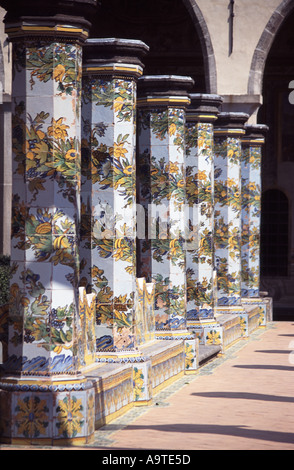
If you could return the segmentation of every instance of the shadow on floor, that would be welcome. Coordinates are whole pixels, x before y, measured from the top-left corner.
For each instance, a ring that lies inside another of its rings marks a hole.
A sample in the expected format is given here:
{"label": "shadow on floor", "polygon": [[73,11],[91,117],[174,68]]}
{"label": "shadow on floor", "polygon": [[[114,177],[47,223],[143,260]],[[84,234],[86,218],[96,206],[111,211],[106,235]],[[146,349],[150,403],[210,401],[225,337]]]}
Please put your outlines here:
{"label": "shadow on floor", "polygon": [[139,431],[145,429],[170,433],[204,434],[225,435],[236,437],[275,442],[294,444],[294,433],[290,433],[277,431],[260,430],[256,429],[248,428],[244,426],[219,425],[211,424],[193,424],[186,423],[182,424],[151,425],[150,426],[130,425],[126,427],[130,431]]}
{"label": "shadow on floor", "polygon": [[210,398],[220,398],[235,399],[254,400],[272,402],[277,402],[294,403],[294,397],[278,396],[262,394],[255,393],[237,392],[201,392],[197,393],[193,393],[190,395],[199,397]]}

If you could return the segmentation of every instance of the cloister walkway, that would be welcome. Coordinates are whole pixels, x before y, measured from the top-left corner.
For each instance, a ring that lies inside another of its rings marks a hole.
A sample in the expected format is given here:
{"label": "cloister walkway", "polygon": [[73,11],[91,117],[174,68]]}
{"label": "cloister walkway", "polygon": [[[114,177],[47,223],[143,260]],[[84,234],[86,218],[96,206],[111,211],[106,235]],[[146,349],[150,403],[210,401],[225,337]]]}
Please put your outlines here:
{"label": "cloister walkway", "polygon": [[271,324],[264,330],[258,330],[247,340],[240,341],[229,349],[226,354],[203,366],[196,377],[186,376],[159,394],[150,409],[134,409],[121,418],[96,432],[96,444],[110,449],[217,450],[294,450],[294,322],[276,322]]}
{"label": "cloister walkway", "polygon": [[[151,406],[142,408],[132,408],[129,412],[97,431],[95,435],[95,443],[82,449],[101,450],[101,455],[119,455],[119,451],[144,450],[246,450],[294,450],[294,322],[272,322],[264,329],[256,330],[248,340],[241,340],[230,348],[226,353],[203,366],[196,376],[185,376],[157,394]],[[0,445],[0,450],[21,449],[16,446]]]}

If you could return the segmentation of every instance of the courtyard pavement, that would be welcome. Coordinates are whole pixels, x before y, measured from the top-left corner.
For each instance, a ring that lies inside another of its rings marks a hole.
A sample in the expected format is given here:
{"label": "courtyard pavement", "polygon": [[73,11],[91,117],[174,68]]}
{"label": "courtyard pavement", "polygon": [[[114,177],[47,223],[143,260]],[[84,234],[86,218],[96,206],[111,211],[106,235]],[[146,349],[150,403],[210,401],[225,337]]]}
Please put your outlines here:
{"label": "courtyard pavement", "polygon": [[[294,450],[294,322],[272,322],[264,329],[257,329],[248,340],[241,340],[234,345],[223,355],[203,366],[195,376],[184,376],[155,396],[152,406],[141,408],[133,408],[126,414],[95,432],[95,443],[82,449],[102,450],[107,453],[132,450],[168,450],[172,451],[199,450]],[[13,447],[1,445],[0,450],[9,450]]]}

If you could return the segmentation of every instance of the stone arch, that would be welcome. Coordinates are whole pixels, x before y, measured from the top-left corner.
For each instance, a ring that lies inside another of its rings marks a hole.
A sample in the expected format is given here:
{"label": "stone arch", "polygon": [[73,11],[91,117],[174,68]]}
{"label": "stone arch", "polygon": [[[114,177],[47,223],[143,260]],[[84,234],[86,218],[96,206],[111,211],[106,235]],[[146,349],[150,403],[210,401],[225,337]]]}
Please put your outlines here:
{"label": "stone arch", "polygon": [[[192,76],[195,81],[195,87],[194,92],[216,94],[217,87],[216,80],[216,63],[211,39],[206,22],[200,9],[194,0],[150,0],[146,2],[139,2],[135,0],[100,0],[100,6],[97,10],[97,14],[92,23],[91,37],[117,37],[129,39],[140,39],[151,47],[149,53],[144,59],[146,74],[171,74]],[[184,17],[190,21],[182,25],[178,40],[173,28],[178,27]],[[183,55],[179,54],[180,47],[183,47]],[[162,18],[161,30],[157,29]],[[173,57],[175,63],[170,65]],[[174,14],[177,9],[178,14]]]}
{"label": "stone arch", "polygon": [[183,0],[183,4],[185,5],[191,16],[196,28],[201,44],[204,62],[206,85],[206,89],[207,93],[216,94],[217,92],[217,77],[216,64],[214,52],[212,43],[209,31],[205,20],[201,11],[199,7],[194,0]]}
{"label": "stone arch", "polygon": [[285,20],[294,9],[294,0],[283,0],[279,7],[275,10],[267,24],[262,34],[254,53],[249,74],[248,89],[248,94],[253,95],[261,95],[262,93],[264,71],[267,57],[277,33]]}

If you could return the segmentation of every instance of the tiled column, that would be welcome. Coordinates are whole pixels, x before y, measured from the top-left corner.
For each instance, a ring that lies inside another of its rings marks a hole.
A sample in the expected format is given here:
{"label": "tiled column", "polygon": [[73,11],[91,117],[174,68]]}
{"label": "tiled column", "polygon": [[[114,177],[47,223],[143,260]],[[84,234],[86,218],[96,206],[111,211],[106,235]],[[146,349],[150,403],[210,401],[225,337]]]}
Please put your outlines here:
{"label": "tiled column", "polygon": [[156,282],[156,330],[180,330],[186,328],[186,283],[184,240],[185,170],[185,109],[190,102],[186,89],[191,86],[192,79],[184,77],[154,76],[146,76],[139,80],[138,89],[138,174],[139,182],[138,201],[148,212],[148,223],[146,227],[146,239],[140,240],[139,259],[139,269],[142,275]]}
{"label": "tiled column", "polygon": [[[138,173],[138,203],[144,210],[140,220],[145,224],[144,211],[146,213],[145,237],[143,233],[138,245],[138,267],[140,275],[155,283],[155,321],[157,338],[176,339],[185,339],[186,355],[186,370],[196,368],[195,353],[195,337],[187,332],[186,304],[185,222],[185,117],[186,107],[191,103],[187,92],[193,84],[192,78],[176,76],[145,76],[138,80],[138,151],[137,155]],[[191,351],[191,365],[187,359],[189,355]]]}
{"label": "tiled column", "polygon": [[246,134],[242,140],[242,168],[241,172],[242,176],[242,297],[246,298],[259,297],[260,271],[260,227],[261,205],[261,170],[262,150],[265,140],[265,134],[268,126],[257,125],[255,126],[246,126]]}
{"label": "tiled column", "polygon": [[187,111],[186,140],[186,196],[189,226],[186,248],[187,294],[187,317],[189,325],[202,327],[214,322],[215,299],[213,282],[214,266],[214,246],[213,242],[214,230],[214,160],[213,156],[214,146],[214,123],[217,118],[222,100],[219,95],[212,95],[192,94],[191,98],[192,102]]}
{"label": "tiled column", "polygon": [[94,390],[80,372],[81,361],[85,360],[84,353],[79,356],[79,345],[84,345],[85,339],[79,311],[79,253],[78,244],[80,217],[80,109],[82,66],[82,45],[87,37],[90,24],[84,18],[95,11],[96,0],[52,1],[49,8],[38,1],[22,2],[11,0],[0,4],[9,11],[6,17],[6,31],[13,44],[12,125],[13,183],[11,257],[13,272],[10,289],[8,359],[4,365],[5,374],[1,379],[1,418],[2,436],[9,442],[86,442],[93,433]]}
{"label": "tiled column", "polygon": [[96,331],[98,358],[105,359],[105,354],[115,358],[134,353],[136,345],[135,304],[136,282],[136,163],[135,159],[136,141],[136,114],[137,78],[143,74],[143,66],[141,59],[148,51],[148,47],[142,41],[118,39],[89,39],[84,49],[82,116],[82,149],[83,159],[81,260],[83,268],[81,282],[89,287],[97,294]]}
{"label": "tiled column", "polygon": [[242,153],[241,144],[241,137],[245,134],[244,125],[248,118],[248,114],[238,113],[221,113],[215,125],[215,164],[215,232],[214,236],[215,254],[215,263],[217,270],[218,296],[218,311],[223,312],[239,311],[241,307],[241,189],[241,157]]}
{"label": "tiled column", "polygon": [[264,324],[266,320],[266,308],[264,302],[260,297],[260,228],[261,206],[261,174],[262,152],[268,127],[264,125],[245,125],[246,133],[242,140],[242,229],[241,260],[242,264],[241,285],[242,303],[250,305],[258,304],[260,307],[260,324]]}

